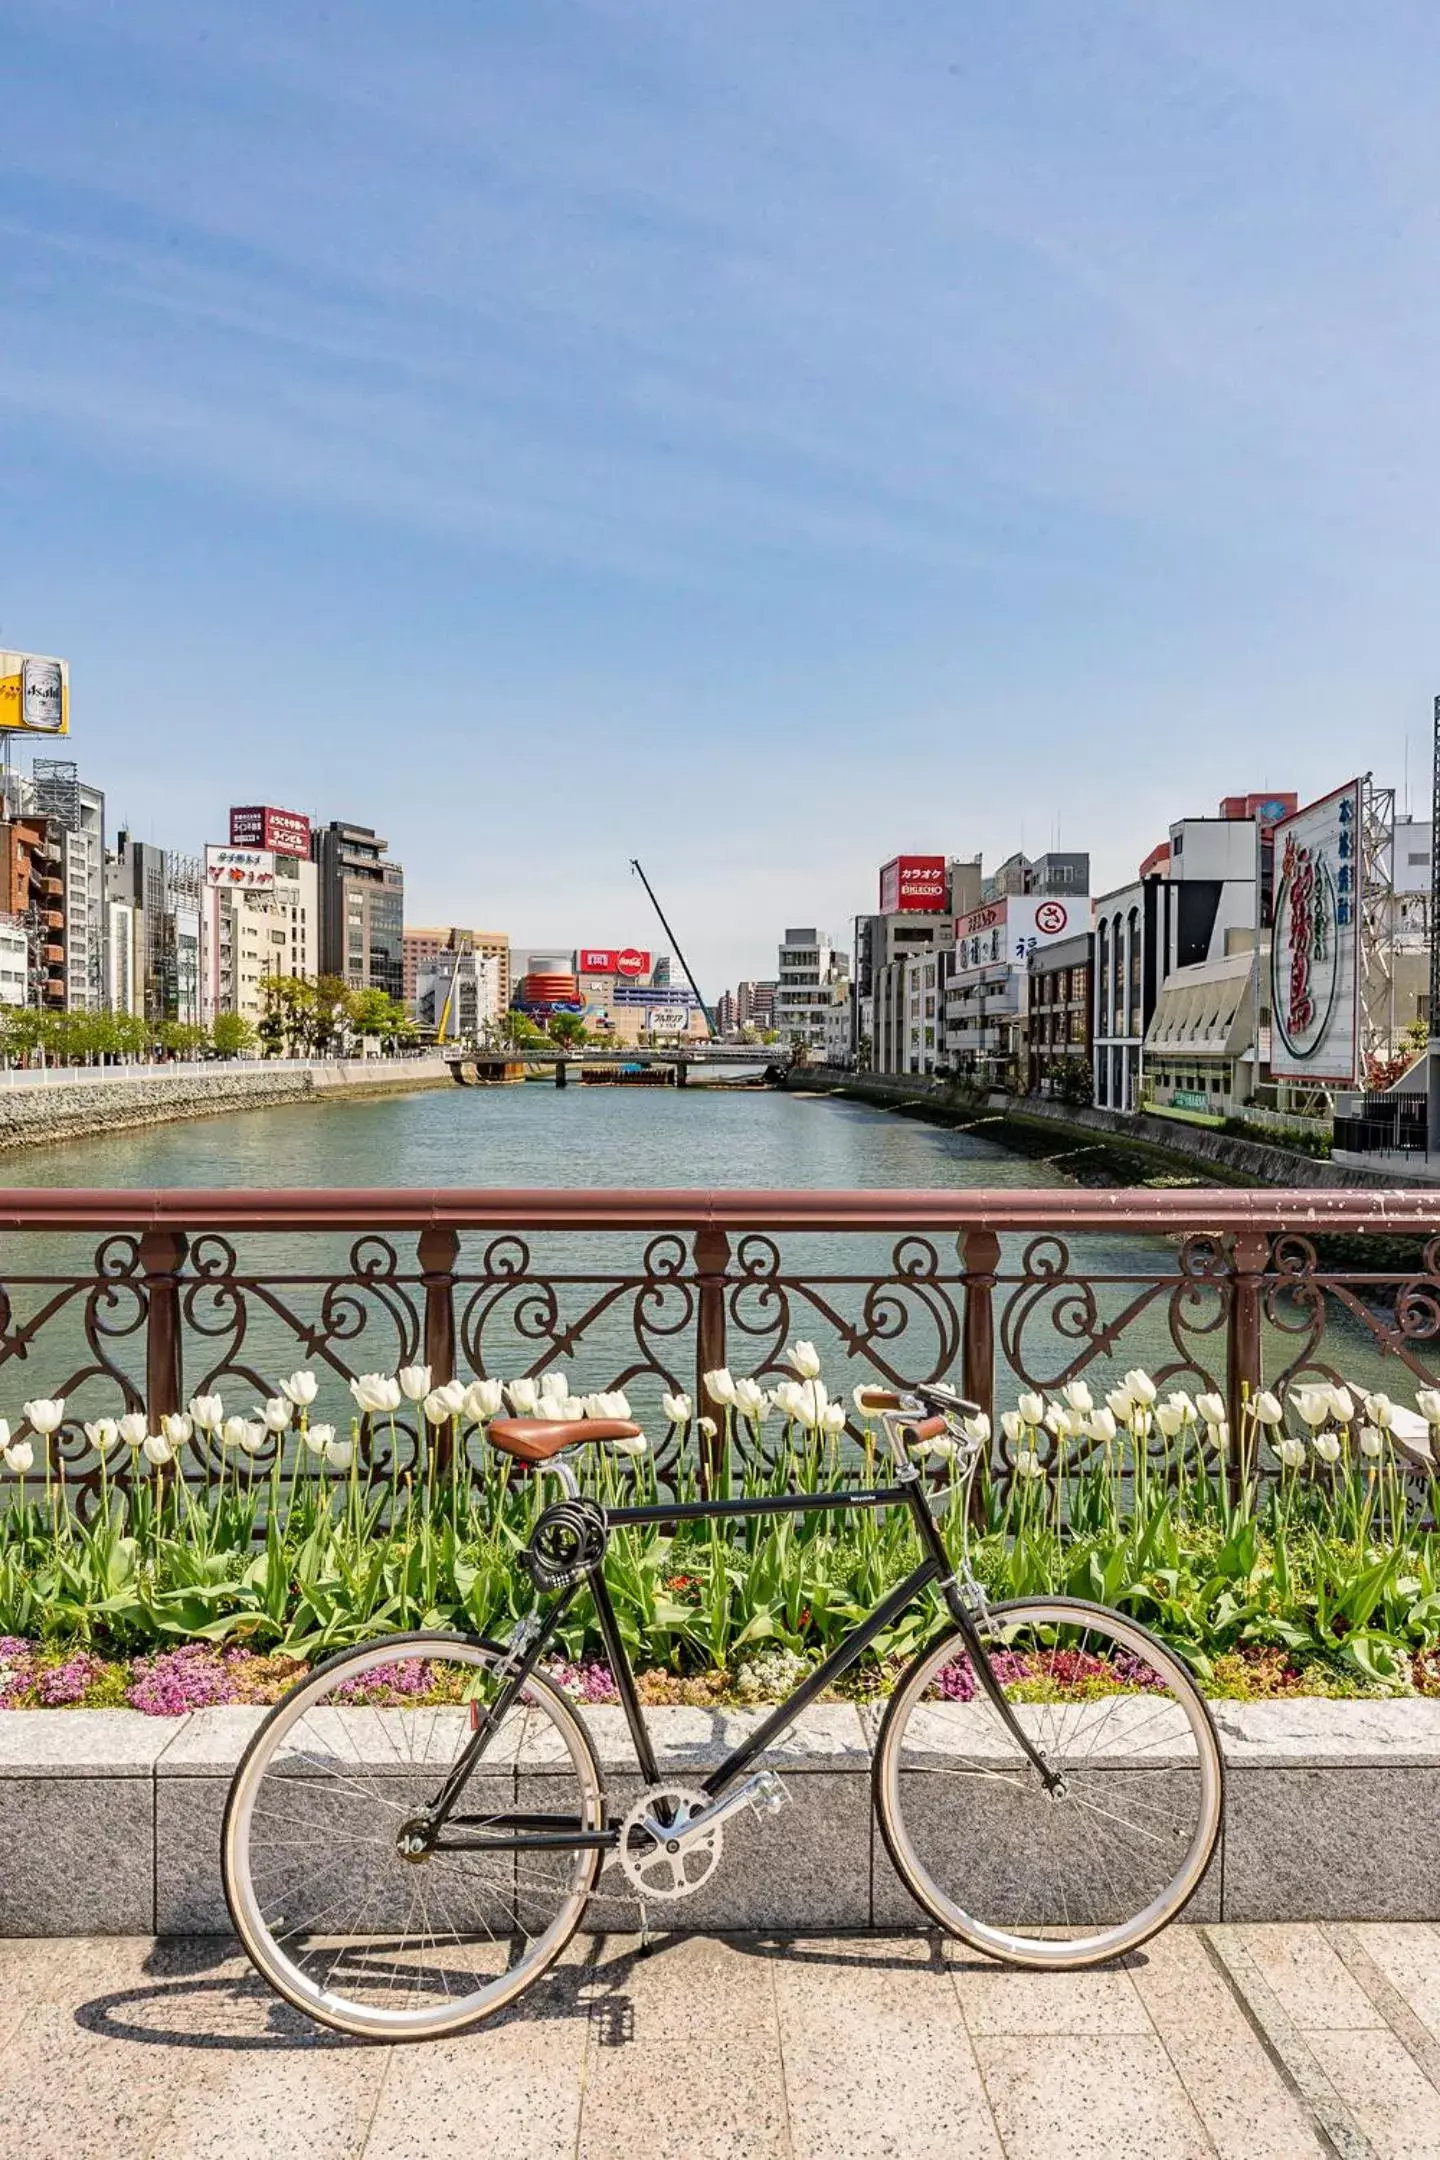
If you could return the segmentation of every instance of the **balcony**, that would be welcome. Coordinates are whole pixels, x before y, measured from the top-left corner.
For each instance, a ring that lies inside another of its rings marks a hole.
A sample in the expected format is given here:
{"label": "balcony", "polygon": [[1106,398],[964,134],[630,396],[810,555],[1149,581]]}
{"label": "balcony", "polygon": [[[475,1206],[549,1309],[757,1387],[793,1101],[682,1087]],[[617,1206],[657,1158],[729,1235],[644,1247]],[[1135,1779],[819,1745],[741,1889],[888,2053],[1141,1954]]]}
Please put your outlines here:
{"label": "balcony", "polygon": [[[1325,1374],[1406,1401],[1440,1369],[1440,1250],[1433,1192],[1344,1190],[540,1191],[471,1190],[115,1191],[10,1188],[0,1195],[7,1267],[0,1291],[27,1320],[27,1369],[39,1380],[77,1373],[66,1428],[69,1475],[95,1485],[100,1465],[81,1443],[81,1422],[146,1404],[154,1418],[211,1389],[251,1402],[257,1380],[306,1364],[320,1374],[323,1400],[349,1414],[348,1375],[426,1361],[434,1379],[568,1370],[578,1390],[624,1387],[651,1436],[661,1481],[677,1483],[683,1442],[661,1413],[661,1392],[689,1391],[706,1411],[702,1374],[721,1365],[773,1385],[797,1336],[816,1342],[825,1375],[847,1406],[854,1382],[950,1379],[994,1413],[1025,1387],[1049,1393],[1083,1379],[1099,1401],[1127,1368],[1144,1364],[1162,1387],[1219,1392],[1238,1435],[1245,1394]],[[362,1432],[363,1448],[406,1466],[422,1454],[416,1413],[408,1407]],[[693,1444],[702,1481],[715,1481],[728,1439],[725,1425]],[[728,1440],[742,1461],[763,1465],[770,1437],[741,1424]],[[1229,1454],[1222,1470],[1234,1483],[1271,1476],[1275,1465]],[[1014,1451],[997,1435],[994,1474],[1007,1485]],[[111,1467],[123,1476],[129,1451],[120,1444]]]}

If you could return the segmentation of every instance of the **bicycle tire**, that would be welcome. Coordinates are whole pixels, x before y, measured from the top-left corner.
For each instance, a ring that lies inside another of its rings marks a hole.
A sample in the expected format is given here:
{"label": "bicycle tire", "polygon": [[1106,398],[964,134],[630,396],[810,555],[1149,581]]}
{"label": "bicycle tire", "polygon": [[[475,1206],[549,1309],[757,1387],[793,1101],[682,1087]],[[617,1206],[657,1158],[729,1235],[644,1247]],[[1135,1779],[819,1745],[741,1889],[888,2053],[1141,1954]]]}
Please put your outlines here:
{"label": "bicycle tire", "polygon": [[[1065,1782],[1051,1795],[975,1680],[962,1630],[950,1627],[911,1662],[884,1712],[873,1767],[873,1801],[883,1841],[897,1875],[924,1912],[966,1945],[1003,1962],[1046,1970],[1075,1969],[1119,1958],[1170,1923],[1195,1895],[1213,1855],[1223,1819],[1224,1767],[1210,1709],[1184,1662],[1137,1622],[1086,1601],[1059,1597],[1012,1601],[992,1608],[980,1632],[1006,1694],[1032,1741]],[[1070,1857],[1048,1867],[1034,1842],[1035,1824],[1070,1833]],[[967,1897],[952,1894],[938,1878],[941,1869],[974,1886]],[[1100,1849],[1106,1823],[1122,1828],[1113,1859]],[[955,1676],[951,1701],[935,1703],[931,1691]],[[1172,1872],[1167,1854],[1184,1843]]]}
{"label": "bicycle tire", "polygon": [[[443,1939],[461,1993],[436,2003],[395,2002],[396,1979],[377,2002],[386,1957],[417,1994],[424,1970],[400,1939],[362,1921],[424,1895],[410,1886],[424,1871],[400,1857],[394,1841],[407,1804],[432,1793],[469,1729],[463,1701],[436,1733],[451,1706],[375,1704],[389,1684],[366,1679],[379,1669],[469,1672],[477,1690],[507,1656],[504,1647],[479,1637],[424,1629],[353,1647],[326,1659],[274,1705],[244,1751],[228,1794],[221,1837],[223,1888],[234,1929],[256,1970],[284,1999],[320,2024],[355,2037],[384,2042],[439,2037],[476,2024],[510,2004],[557,1960],[577,1930],[602,1866],[601,1849],[579,1847],[531,1861],[523,1879],[518,1858],[510,1884],[499,1856],[436,1852],[429,1863],[445,1870],[447,1927],[422,1930],[438,1954]],[[576,1820],[587,1829],[605,1826],[600,1767],[585,1723],[561,1690],[537,1671],[527,1680],[518,1705],[528,1716],[523,1730],[509,1731],[474,1774],[519,1785],[520,1745],[545,1773],[546,1799],[574,1799]],[[276,1862],[264,1843],[266,1822],[301,1828],[293,1847],[328,1862],[330,1837],[339,1829],[340,1855],[319,1879],[328,1895],[337,1873],[350,1876],[362,1905],[348,1937],[341,1922],[324,1931],[343,1940],[313,1949],[308,1964],[297,1952],[307,1896],[316,1894],[302,1863],[277,1878],[273,1897],[302,1911],[270,1910],[255,1875]],[[525,1944],[514,1966],[482,1973],[499,1962],[500,1922]],[[531,1928],[535,1909],[554,1895],[557,1909],[537,1932]],[[535,1745],[547,1730],[556,1745]]]}

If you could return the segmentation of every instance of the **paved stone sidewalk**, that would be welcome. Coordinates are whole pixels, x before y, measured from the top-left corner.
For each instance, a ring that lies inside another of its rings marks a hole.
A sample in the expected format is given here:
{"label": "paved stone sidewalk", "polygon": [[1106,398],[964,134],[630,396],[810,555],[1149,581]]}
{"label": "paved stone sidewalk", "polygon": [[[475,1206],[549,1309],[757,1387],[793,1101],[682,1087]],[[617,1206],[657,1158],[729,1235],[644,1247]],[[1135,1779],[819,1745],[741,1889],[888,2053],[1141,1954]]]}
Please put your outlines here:
{"label": "paved stone sidewalk", "polygon": [[1440,1927],[1333,1926],[1175,1928],[1119,1970],[1063,1978],[1005,1972],[922,1936],[815,1939],[664,1937],[643,1957],[632,1937],[589,1939],[511,2015],[458,2041],[388,2050],[320,2036],[268,1994],[222,1940],[73,1939],[0,1943],[0,2151],[33,2160],[299,2160],[429,2160],[430,2155],[509,2160],[761,2160],[929,2160],[1085,2160],[1092,2155],[1138,2160],[1306,2160],[1433,2160],[1440,2152]]}

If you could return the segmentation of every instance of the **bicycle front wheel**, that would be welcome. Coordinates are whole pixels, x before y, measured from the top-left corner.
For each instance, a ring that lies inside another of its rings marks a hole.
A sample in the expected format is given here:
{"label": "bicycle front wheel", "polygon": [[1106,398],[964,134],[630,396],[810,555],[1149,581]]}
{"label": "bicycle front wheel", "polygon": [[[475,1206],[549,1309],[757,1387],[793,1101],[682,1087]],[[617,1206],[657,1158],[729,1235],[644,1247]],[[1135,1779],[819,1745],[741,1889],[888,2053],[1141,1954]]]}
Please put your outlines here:
{"label": "bicycle front wheel", "polygon": [[1002,1697],[1033,1749],[1059,1781],[1049,1786],[983,1688],[960,1630],[952,1630],[915,1659],[890,1702],[882,1724],[874,1767],[874,1805],[890,1859],[917,1902],[948,1931],[981,1952],[1013,1964],[1057,1970],[1101,1963],[1131,1950],[1173,1919],[1196,1891],[1216,1846],[1223,1804],[1223,1763],[1208,1707],[1184,1664],[1140,1625],[1096,1605],[1057,1597],[993,1607],[982,1638]]}
{"label": "bicycle front wheel", "polygon": [[476,1710],[496,1701],[504,1650],[483,1640],[418,1632],[342,1652],[297,1684],[271,1711],[242,1758],[228,1801],[221,1844],[225,1893],[236,1931],[256,1968],[282,1996],[325,2026],[356,2036],[387,2040],[430,2038],[455,2031],[506,2006],[559,1956],[578,1924],[602,1863],[597,1845],[564,1845],[567,1831],[598,1832],[605,1822],[599,1771],[589,1737],[564,1695],[537,1672],[504,1717],[463,1789],[447,1836],[517,1840],[539,1833],[553,1842],[519,1850],[416,1849],[412,1827],[422,1820],[471,1738]]}

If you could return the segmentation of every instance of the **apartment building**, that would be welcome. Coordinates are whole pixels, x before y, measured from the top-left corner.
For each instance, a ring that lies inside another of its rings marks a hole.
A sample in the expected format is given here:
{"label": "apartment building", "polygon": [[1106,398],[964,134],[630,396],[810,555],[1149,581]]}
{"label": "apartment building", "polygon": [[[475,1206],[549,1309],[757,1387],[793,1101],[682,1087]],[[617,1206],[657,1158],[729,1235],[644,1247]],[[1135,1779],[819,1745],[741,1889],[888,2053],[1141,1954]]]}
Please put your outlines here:
{"label": "apartment building", "polygon": [[836,984],[848,980],[848,955],[835,949],[829,937],[814,927],[787,927],[778,952],[777,984],[774,1002],[774,1027],[781,1041],[797,1043],[816,1055],[824,1054]]}
{"label": "apartment building", "polygon": [[312,854],[319,876],[319,972],[339,977],[350,990],[380,989],[399,1002],[404,996],[404,874],[402,866],[387,860],[388,842],[370,828],[338,819],[312,832]]}

